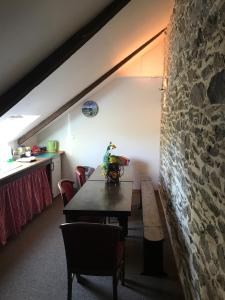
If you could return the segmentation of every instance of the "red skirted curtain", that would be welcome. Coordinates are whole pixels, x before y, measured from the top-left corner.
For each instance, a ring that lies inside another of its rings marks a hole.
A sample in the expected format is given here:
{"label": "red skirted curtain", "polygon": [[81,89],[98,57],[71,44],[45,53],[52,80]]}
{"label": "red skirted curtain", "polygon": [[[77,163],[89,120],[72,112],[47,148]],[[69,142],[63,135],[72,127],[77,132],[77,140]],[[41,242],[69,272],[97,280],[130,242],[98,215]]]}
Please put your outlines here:
{"label": "red skirted curtain", "polygon": [[8,237],[14,235],[18,234],[21,230],[22,226],[26,224],[34,215],[39,213],[46,207],[52,203],[52,196],[45,168],[38,168],[23,176],[11,182],[0,187],[0,244],[4,245],[6,242]]}

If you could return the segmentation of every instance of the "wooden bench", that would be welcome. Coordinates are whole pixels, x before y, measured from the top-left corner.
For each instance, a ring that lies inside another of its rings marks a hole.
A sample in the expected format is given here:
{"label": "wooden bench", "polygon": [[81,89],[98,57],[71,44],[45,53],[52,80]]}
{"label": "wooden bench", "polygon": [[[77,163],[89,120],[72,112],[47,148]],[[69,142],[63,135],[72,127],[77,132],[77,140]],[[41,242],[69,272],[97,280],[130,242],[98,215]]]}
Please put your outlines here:
{"label": "wooden bench", "polygon": [[143,239],[144,247],[144,269],[143,274],[147,275],[160,276],[164,274],[163,269],[163,247],[164,235],[163,228],[160,216],[153,186],[152,182],[150,178],[143,178],[141,181],[141,198],[143,217],[143,227],[144,235]]}

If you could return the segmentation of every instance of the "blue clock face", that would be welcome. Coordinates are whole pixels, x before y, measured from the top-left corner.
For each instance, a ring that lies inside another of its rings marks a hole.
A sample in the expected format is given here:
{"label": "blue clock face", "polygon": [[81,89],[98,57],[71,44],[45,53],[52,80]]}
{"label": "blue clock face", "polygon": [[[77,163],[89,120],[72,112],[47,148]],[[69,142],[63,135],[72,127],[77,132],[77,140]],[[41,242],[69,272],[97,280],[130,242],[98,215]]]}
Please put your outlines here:
{"label": "blue clock face", "polygon": [[88,100],[90,101],[86,101],[82,106],[82,113],[87,117],[93,117],[97,115],[98,111],[98,106],[96,102],[94,101]]}

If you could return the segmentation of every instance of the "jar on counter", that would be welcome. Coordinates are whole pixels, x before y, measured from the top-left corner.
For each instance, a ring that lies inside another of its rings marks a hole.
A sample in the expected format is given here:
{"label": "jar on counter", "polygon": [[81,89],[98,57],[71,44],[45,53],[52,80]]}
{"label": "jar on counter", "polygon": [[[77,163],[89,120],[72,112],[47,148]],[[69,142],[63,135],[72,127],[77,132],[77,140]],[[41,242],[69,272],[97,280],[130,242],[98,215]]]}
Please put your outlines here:
{"label": "jar on counter", "polygon": [[27,146],[29,147],[25,147],[25,155],[26,157],[30,157],[31,155],[31,147]]}

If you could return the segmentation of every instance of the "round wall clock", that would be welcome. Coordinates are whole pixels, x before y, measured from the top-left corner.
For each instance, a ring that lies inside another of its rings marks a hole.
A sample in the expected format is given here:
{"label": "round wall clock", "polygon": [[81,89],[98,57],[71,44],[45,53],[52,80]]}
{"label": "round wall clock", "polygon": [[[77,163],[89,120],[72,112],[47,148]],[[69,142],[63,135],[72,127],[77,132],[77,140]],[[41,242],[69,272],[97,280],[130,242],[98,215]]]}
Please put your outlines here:
{"label": "round wall clock", "polygon": [[98,106],[96,102],[95,101],[89,100],[90,101],[86,101],[82,106],[82,113],[87,117],[93,117],[97,115],[98,111]]}

